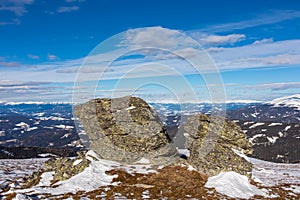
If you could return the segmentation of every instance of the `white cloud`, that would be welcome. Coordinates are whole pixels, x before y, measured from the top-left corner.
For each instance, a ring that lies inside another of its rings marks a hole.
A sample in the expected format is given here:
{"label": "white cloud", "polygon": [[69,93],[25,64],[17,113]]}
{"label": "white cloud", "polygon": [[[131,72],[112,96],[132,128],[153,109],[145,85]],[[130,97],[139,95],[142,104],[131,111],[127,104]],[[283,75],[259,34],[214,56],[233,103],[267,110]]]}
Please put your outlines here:
{"label": "white cloud", "polygon": [[247,37],[243,34],[239,34],[221,35],[206,35],[200,34],[200,38],[196,38],[199,37],[194,34],[193,33],[193,37],[201,43],[199,44],[210,45],[223,45],[230,44],[232,45],[240,41],[245,39]]}
{"label": "white cloud", "polygon": [[269,43],[273,43],[274,42],[273,38],[266,38],[268,39],[256,40],[253,44],[253,45],[257,45]]}
{"label": "white cloud", "polygon": [[29,5],[33,3],[35,1],[33,0],[4,0],[0,1],[0,11],[9,11],[14,13],[15,15],[20,16],[24,15],[27,12],[26,5]]}
{"label": "white cloud", "polygon": [[[26,82],[32,81],[39,82],[47,81],[60,82],[74,82],[76,79],[76,74],[79,68],[84,80],[98,80],[99,76],[116,56],[120,54],[120,49],[126,48],[126,44],[132,47],[142,47],[149,45],[153,47],[157,45],[161,48],[170,48],[174,50],[169,54],[157,54],[151,55],[151,51],[141,51],[141,55],[148,54],[152,56],[130,59],[120,60],[115,62],[110,66],[101,80],[105,80],[118,79],[123,76],[127,78],[141,78],[159,75],[179,75],[196,73],[184,59],[179,59],[176,53],[188,58],[194,56],[196,51],[193,47],[177,45],[181,42],[181,44],[189,44],[189,41],[180,36],[180,32],[174,31],[169,32],[160,27],[154,27],[154,30],[149,29],[149,34],[146,29],[141,29],[141,33],[131,31],[123,41],[120,46],[113,46],[110,52],[104,52],[89,56],[87,60],[83,58],[74,60],[63,61],[59,61],[57,56],[48,53],[48,59],[54,62],[43,63],[36,66],[27,66],[18,70],[7,70],[4,76],[8,79],[21,79]],[[273,41],[268,39],[267,41],[261,41],[256,43],[243,46],[222,48],[214,47],[208,48],[207,51],[219,68],[221,70],[232,70],[248,68],[253,68],[273,66],[284,66],[300,64],[300,49],[296,47],[300,46],[300,40]],[[272,91],[290,87],[298,88],[298,83],[294,83],[284,84],[274,83],[270,85],[259,86],[262,88],[273,87]],[[210,68],[208,67],[201,72],[210,72]],[[80,65],[84,62],[84,68],[80,69]],[[209,86],[214,87],[210,82]],[[179,37],[179,42],[175,39]],[[118,40],[115,44],[120,44]],[[234,87],[230,84],[226,86]],[[157,42],[155,38],[159,38]],[[129,39],[133,40],[131,43]],[[118,39],[124,39],[123,37]]]}
{"label": "white cloud", "polygon": [[30,54],[26,55],[29,57],[27,58],[35,59],[39,59],[40,57],[36,55]]}
{"label": "white cloud", "polygon": [[[275,90],[273,91],[281,90],[296,89],[300,89],[300,82],[276,82],[274,83],[267,83],[256,85],[254,87],[259,90]],[[253,87],[252,85],[251,87]]]}
{"label": "white cloud", "polygon": [[49,55],[48,53],[47,58],[49,61],[54,61],[59,59],[56,55],[50,54]]}
{"label": "white cloud", "polygon": [[57,8],[57,13],[63,13],[77,11],[80,9],[78,6],[65,6]]}
{"label": "white cloud", "polygon": [[254,68],[261,67],[275,66],[294,65],[300,64],[300,49],[296,47],[300,46],[300,40],[286,40],[284,41],[261,43],[258,45],[254,45],[252,44],[243,46],[227,48],[222,48],[218,50],[214,49],[208,49],[211,56],[217,65],[221,70],[232,69]]}
{"label": "white cloud", "polygon": [[0,66],[5,67],[19,67],[20,65],[20,63],[16,62],[11,62],[1,61],[0,64]]}
{"label": "white cloud", "polygon": [[0,88],[5,88],[18,87],[22,87],[37,86],[46,84],[50,84],[52,82],[42,82],[28,81],[12,80],[0,80]]}
{"label": "white cloud", "polygon": [[138,29],[128,30],[126,34],[126,38],[121,45],[129,46],[139,48],[155,47],[158,48],[177,48],[179,43],[184,44],[192,43],[178,31],[164,28],[157,26],[159,27],[154,27]]}

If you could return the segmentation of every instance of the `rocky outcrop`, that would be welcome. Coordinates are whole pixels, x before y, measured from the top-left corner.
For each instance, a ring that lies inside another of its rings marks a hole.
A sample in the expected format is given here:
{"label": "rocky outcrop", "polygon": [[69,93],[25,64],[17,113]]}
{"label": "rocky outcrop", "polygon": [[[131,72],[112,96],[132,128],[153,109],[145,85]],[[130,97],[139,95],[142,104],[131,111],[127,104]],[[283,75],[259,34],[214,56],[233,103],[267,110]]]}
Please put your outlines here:
{"label": "rocky outcrop", "polygon": [[150,107],[145,101],[139,98],[126,96],[128,97],[112,99],[104,98],[91,100],[86,103],[76,106],[74,110],[74,114],[79,117],[89,138],[90,144],[90,148],[102,157],[102,158],[121,162],[129,163],[137,161],[143,157],[147,158],[153,163],[160,163],[171,162],[177,153],[176,149],[170,144],[170,140],[163,125],[158,116],[155,110]]}
{"label": "rocky outcrop", "polygon": [[[155,110],[148,105],[144,100],[136,97],[125,97],[114,99],[94,99],[75,107],[75,113],[80,119],[90,139],[91,149],[105,159],[129,163],[137,161],[143,157],[148,158],[153,164],[173,164],[178,161],[176,149],[172,146],[165,129]],[[188,162],[200,171],[210,176],[215,175],[223,171],[234,171],[245,175],[252,170],[252,165],[247,161],[235,153],[234,150],[240,151],[249,154],[252,152],[252,145],[247,140],[245,135],[235,123],[220,117],[214,117],[202,114],[197,114],[188,118],[184,125],[184,134],[186,142],[186,147],[190,150],[190,155],[187,159]]]}
{"label": "rocky outcrop", "polygon": [[58,158],[52,158],[48,160],[45,164],[45,171],[53,171],[54,173],[52,182],[60,181],[62,180],[66,180],[77,174],[81,172],[87,167],[89,166],[90,162],[86,157],[84,152],[77,152],[77,153],[79,157],[73,158],[64,157]]}
{"label": "rocky outcrop", "polygon": [[190,155],[187,161],[200,171],[210,176],[215,175],[223,171],[235,171],[246,176],[252,169],[252,164],[240,156],[235,153],[232,149],[238,150],[248,154],[252,154],[252,144],[247,140],[245,135],[235,123],[220,117],[214,117],[202,114],[197,114],[188,118],[184,128],[185,129],[186,145],[190,152]]}

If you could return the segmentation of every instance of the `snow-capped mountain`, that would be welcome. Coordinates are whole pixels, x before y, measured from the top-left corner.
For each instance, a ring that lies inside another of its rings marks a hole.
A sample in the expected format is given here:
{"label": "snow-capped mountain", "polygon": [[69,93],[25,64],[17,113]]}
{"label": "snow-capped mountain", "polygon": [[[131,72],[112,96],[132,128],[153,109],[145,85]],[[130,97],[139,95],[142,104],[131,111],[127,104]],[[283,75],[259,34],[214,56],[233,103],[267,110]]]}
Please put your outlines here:
{"label": "snow-capped mountain", "polygon": [[[299,126],[300,122],[300,113],[299,104],[300,94],[276,99],[267,103],[248,101],[234,101],[229,102],[225,105],[220,104],[200,103],[189,103],[182,105],[171,103],[150,103],[158,112],[162,120],[166,126],[171,137],[175,135],[187,117],[198,112],[208,114],[214,109],[222,109],[226,108],[226,117],[236,122],[242,129],[254,146],[254,153],[256,157],[265,160],[280,162],[300,162],[299,150],[300,130]],[[46,148],[77,147],[81,147],[72,112],[72,104],[66,103],[56,103],[32,102],[20,103],[6,102],[0,104],[0,146],[10,147],[19,146],[34,146]]]}
{"label": "snow-capped mountain", "polygon": [[294,95],[283,97],[278,98],[273,100],[269,102],[267,102],[267,103],[277,107],[285,107],[298,108],[296,109],[300,110],[300,94],[296,94]]}

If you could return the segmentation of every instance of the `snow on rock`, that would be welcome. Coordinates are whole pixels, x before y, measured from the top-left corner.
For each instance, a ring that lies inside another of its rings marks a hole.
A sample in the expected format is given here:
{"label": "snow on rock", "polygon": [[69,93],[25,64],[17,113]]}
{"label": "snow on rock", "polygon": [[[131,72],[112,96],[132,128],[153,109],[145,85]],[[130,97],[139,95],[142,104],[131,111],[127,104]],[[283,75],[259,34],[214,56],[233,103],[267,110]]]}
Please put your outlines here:
{"label": "snow on rock", "polygon": [[190,151],[187,149],[181,149],[177,148],[178,153],[182,155],[184,155],[188,157],[190,156]]}
{"label": "snow on rock", "polygon": [[77,159],[79,160],[75,160],[73,163],[73,166],[77,165],[82,162],[82,159]]}
{"label": "snow on rock", "polygon": [[215,188],[217,192],[228,196],[233,198],[237,198],[248,199],[255,195],[266,196],[267,194],[253,185],[250,184],[248,178],[245,176],[232,171],[228,172],[222,172],[219,174],[215,176],[211,177],[209,177],[207,183],[206,181],[205,187],[210,188]]}
{"label": "snow on rock", "polygon": [[250,126],[249,129],[250,129],[260,126],[264,125],[265,123],[258,122],[260,123],[256,123]]}
{"label": "snow on rock", "polygon": [[127,108],[124,110],[129,110],[137,108],[135,106],[131,106]]}

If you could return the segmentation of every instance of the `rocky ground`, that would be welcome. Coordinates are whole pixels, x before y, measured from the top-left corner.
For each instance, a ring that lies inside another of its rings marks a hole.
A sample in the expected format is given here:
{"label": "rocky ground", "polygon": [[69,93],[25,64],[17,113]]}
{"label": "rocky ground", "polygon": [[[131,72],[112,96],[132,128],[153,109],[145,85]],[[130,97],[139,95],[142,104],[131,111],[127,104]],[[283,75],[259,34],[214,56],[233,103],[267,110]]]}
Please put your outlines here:
{"label": "rocky ground", "polygon": [[[130,165],[126,165],[111,161],[100,159],[92,152],[88,152],[85,158],[91,162],[83,171],[64,180],[55,180],[55,174],[59,171],[46,171],[47,167],[42,167],[41,164],[47,160],[34,159],[30,162],[27,160],[13,160],[1,160],[2,165],[8,166],[8,161],[12,165],[17,164],[23,167],[11,172],[10,176],[6,173],[1,174],[2,180],[7,179],[14,180],[12,173],[17,180],[8,182],[2,181],[2,192],[0,193],[3,199],[104,199],[191,199],[237,199],[237,197],[251,199],[300,199],[300,164],[278,164],[249,158],[251,162],[254,166],[252,179],[249,180],[245,177],[233,172],[224,173],[223,176],[218,175],[210,178],[200,173],[189,165],[183,164],[168,166],[163,166],[151,165],[148,160],[144,159],[137,163]],[[29,185],[27,180],[18,178],[25,175],[27,170],[35,171],[34,167],[40,169],[39,180]],[[83,162],[83,157],[68,158],[75,167]],[[238,196],[242,194],[247,194],[250,196]],[[221,182],[221,187],[217,184]]]}

